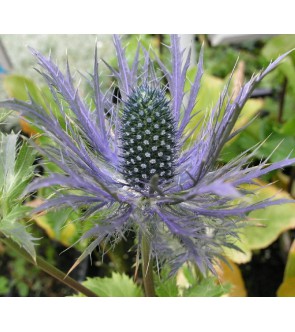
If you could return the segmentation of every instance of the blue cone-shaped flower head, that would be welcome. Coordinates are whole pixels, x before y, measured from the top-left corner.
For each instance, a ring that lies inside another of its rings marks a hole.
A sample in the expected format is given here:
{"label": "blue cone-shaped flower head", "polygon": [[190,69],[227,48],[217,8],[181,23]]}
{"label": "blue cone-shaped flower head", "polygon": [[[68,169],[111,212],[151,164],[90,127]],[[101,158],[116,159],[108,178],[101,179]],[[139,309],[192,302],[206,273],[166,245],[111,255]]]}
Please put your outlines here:
{"label": "blue cone-shaped flower head", "polygon": [[177,129],[174,120],[172,116],[169,102],[166,98],[164,91],[156,88],[151,88],[147,85],[143,85],[134,90],[125,103],[121,123],[121,135],[120,133],[122,156],[122,171],[128,184],[134,188],[139,189],[145,189],[150,197],[150,182],[153,176],[158,176],[159,183],[163,183],[168,181],[173,178],[175,167],[177,149],[176,148],[176,135]]}
{"label": "blue cone-shaped flower head", "polygon": [[[223,247],[235,247],[233,240],[241,223],[249,212],[273,204],[279,204],[279,200],[267,200],[252,205],[242,197],[245,192],[239,187],[268,172],[294,163],[295,159],[286,159],[269,166],[267,159],[257,166],[250,167],[249,162],[254,153],[247,151],[225,165],[217,168],[216,161],[224,145],[239,132],[232,131],[244,105],[256,86],[287,54],[281,56],[243,86],[234,101],[228,95],[228,84],[224,89],[218,102],[199,125],[197,138],[187,145],[192,133],[188,131],[188,125],[193,115],[203,72],[203,50],[199,56],[197,71],[188,91],[185,92],[186,76],[190,61],[190,53],[186,58],[180,48],[179,36],[171,36],[170,53],[170,62],[166,67],[159,59],[155,60],[162,73],[155,70],[149,53],[139,45],[133,63],[129,66],[119,37],[115,36],[114,41],[118,62],[118,69],[108,66],[117,83],[120,92],[119,101],[114,104],[112,90],[102,92],[96,52],[94,62],[94,71],[91,77],[92,100],[89,104],[81,96],[75,86],[68,66],[65,74],[49,59],[32,49],[42,69],[41,73],[50,88],[55,105],[40,105],[32,98],[27,102],[12,100],[1,102],[0,106],[16,110],[42,129],[51,139],[52,144],[41,148],[43,153],[60,168],[61,172],[36,180],[28,190],[49,186],[59,186],[63,189],[35,211],[67,205],[77,208],[84,207],[84,219],[97,214],[97,218],[91,218],[94,225],[80,237],[92,241],[77,262],[84,258],[103,241],[114,241],[122,237],[127,230],[134,230],[140,236],[145,235],[150,241],[152,255],[171,264],[172,271],[176,271],[185,261],[193,261],[203,272],[208,268],[213,271],[215,258],[221,258]],[[168,83],[163,86],[163,75]]]}

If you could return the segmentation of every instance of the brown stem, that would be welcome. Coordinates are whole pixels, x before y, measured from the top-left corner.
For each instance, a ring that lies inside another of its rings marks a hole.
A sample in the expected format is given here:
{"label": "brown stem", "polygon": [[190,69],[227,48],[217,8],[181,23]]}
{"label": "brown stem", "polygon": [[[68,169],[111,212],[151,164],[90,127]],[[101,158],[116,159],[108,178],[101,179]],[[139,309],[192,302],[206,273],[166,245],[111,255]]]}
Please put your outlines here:
{"label": "brown stem", "polygon": [[292,194],[292,189],[295,178],[295,167],[293,166],[292,165],[291,170],[290,177],[288,185],[287,190],[290,194],[293,198],[294,196]]}
{"label": "brown stem", "polygon": [[285,77],[282,85],[282,89],[280,93],[279,102],[278,120],[279,123],[283,123],[283,115],[285,100],[285,98],[287,86],[288,81]]}
{"label": "brown stem", "polygon": [[87,288],[72,278],[65,275],[66,274],[50,264],[42,258],[37,256],[36,259],[36,263],[33,259],[26,251],[13,241],[8,238],[0,238],[3,243],[8,247],[15,251],[21,256],[31,263],[36,265],[42,270],[54,278],[58,280],[62,283],[66,285],[75,291],[83,294],[88,297],[97,297],[97,295]]}

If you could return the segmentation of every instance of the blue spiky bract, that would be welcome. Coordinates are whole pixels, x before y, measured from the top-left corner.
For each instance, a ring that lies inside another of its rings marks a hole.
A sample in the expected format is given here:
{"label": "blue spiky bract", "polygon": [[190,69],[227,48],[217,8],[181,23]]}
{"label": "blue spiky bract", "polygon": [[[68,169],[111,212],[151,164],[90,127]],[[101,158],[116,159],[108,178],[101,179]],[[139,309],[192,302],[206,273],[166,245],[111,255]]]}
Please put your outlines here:
{"label": "blue spiky bract", "polygon": [[[66,74],[62,73],[52,61],[33,49],[32,51],[42,69],[41,74],[51,90],[55,111],[49,106],[40,105],[32,98],[27,102],[12,100],[0,102],[0,107],[14,109],[38,126],[50,137],[52,143],[38,149],[60,168],[61,173],[53,173],[32,183],[28,190],[51,186],[59,186],[63,189],[44,203],[37,211],[68,205],[76,208],[84,207],[84,219],[96,215],[101,217],[91,219],[92,227],[80,238],[93,240],[79,258],[75,266],[103,242],[122,238],[127,230],[134,229],[139,237],[143,235],[149,239],[152,256],[169,263],[174,273],[184,262],[193,261],[204,273],[208,268],[214,272],[214,261],[222,256],[224,247],[236,248],[233,241],[248,212],[284,202],[270,199],[253,204],[243,199],[244,192],[240,186],[252,182],[256,178],[273,170],[293,164],[295,159],[288,159],[269,165],[267,159],[257,166],[251,167],[249,163],[257,147],[242,154],[227,164],[217,168],[216,161],[224,145],[237,134],[233,129],[243,107],[258,83],[286,57],[288,53],[281,56],[243,86],[234,101],[228,98],[228,83],[224,89],[217,104],[211,110],[199,131],[196,139],[187,149],[185,143],[191,137],[186,129],[193,115],[203,72],[203,49],[200,54],[196,74],[185,97],[186,74],[190,63],[190,53],[184,58],[178,35],[172,35],[170,47],[170,63],[166,66],[159,59],[155,59],[162,71],[161,77],[157,76],[149,52],[139,45],[133,62],[129,67],[120,37],[115,36],[114,41],[118,62],[118,70],[108,66],[118,85],[121,96],[119,103],[112,103],[112,91],[101,91],[98,60],[95,52],[93,76],[91,74],[92,106],[88,105],[76,90],[68,64]],[[162,80],[163,74],[169,85],[163,87]],[[60,114],[56,118],[56,108]],[[142,51],[143,61],[139,60]]]}

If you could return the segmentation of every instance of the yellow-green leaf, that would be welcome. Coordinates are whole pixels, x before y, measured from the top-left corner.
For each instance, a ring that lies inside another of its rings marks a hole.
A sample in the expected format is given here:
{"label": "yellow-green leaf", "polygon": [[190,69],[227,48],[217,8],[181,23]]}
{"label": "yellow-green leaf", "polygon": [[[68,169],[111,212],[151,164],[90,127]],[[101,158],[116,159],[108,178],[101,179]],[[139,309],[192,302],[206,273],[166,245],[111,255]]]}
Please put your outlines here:
{"label": "yellow-green leaf", "polygon": [[[225,82],[221,79],[207,74],[203,74],[202,82],[197,101],[196,105],[194,108],[193,113],[197,113],[187,126],[186,131],[188,133],[192,131],[201,119],[205,116],[206,112],[210,110],[218,100],[221,92]],[[188,77],[191,81],[196,73],[197,68],[193,68],[188,72]],[[196,139],[198,131],[197,129],[192,136],[192,140]],[[187,81],[186,85],[185,90],[188,90],[189,84]]]}
{"label": "yellow-green leaf", "polygon": [[[246,103],[242,110],[241,115],[238,119],[233,129],[233,133],[249,123],[251,119],[253,119],[256,114],[261,110],[264,104],[264,103],[263,99],[251,99],[246,102]],[[234,138],[227,143],[227,145],[229,145],[239,136],[235,136]]]}
{"label": "yellow-green leaf", "polygon": [[[249,262],[251,259],[253,250],[262,249],[267,247],[272,243],[285,231],[295,228],[295,203],[289,203],[287,204],[283,204],[271,206],[264,209],[251,212],[248,217],[249,225],[243,228],[239,234],[240,240],[232,239],[235,245],[241,249],[244,253],[242,253],[232,249],[224,248],[225,255],[234,262],[239,264]],[[256,193],[256,195],[249,196],[246,198],[248,203],[255,203],[275,195],[276,199],[286,198],[291,200],[291,196],[285,191],[281,190],[274,185],[268,185],[268,186],[260,189]],[[259,188],[257,185],[247,185],[243,187],[250,190],[252,190]],[[259,180],[256,182],[265,187],[267,184]]]}
{"label": "yellow-green leaf", "polygon": [[277,296],[282,297],[295,297],[295,277],[291,278],[289,278],[284,281],[279,288],[277,292]]}
{"label": "yellow-green leaf", "polygon": [[285,271],[284,275],[284,279],[290,278],[293,277],[295,278],[295,240],[294,240],[289,252],[287,262]]}
{"label": "yellow-green leaf", "polygon": [[239,234],[239,239],[232,239],[233,242],[235,246],[236,246],[242,250],[242,252],[227,247],[225,248],[224,249],[225,256],[229,258],[234,262],[238,264],[243,264],[248,262],[251,261],[252,256],[252,252],[249,246],[247,239],[243,233]]}
{"label": "yellow-green leaf", "polygon": [[83,282],[83,285],[91,290],[99,296],[104,297],[142,297],[143,295],[142,289],[129,277],[126,275],[113,272],[110,278],[105,277],[105,278],[96,277],[94,278],[87,278],[87,280]]}
{"label": "yellow-green leaf", "polygon": [[[211,75],[205,74],[204,73],[201,86],[198,96],[196,105],[194,108],[193,113],[197,113],[187,126],[186,131],[188,133],[195,128],[199,121],[202,121],[207,112],[211,110],[217,102],[224,87],[227,81]],[[262,99],[248,100],[241,113],[241,115],[233,129],[235,131],[246,125],[257,113],[262,107],[264,103]],[[192,68],[188,74],[188,78],[192,80],[196,72],[196,68]],[[196,139],[198,133],[197,129],[192,136],[192,140]],[[187,90],[189,86],[187,81],[185,89]]]}
{"label": "yellow-green leaf", "polygon": [[283,282],[279,288],[277,292],[277,295],[281,297],[294,297],[295,295],[295,240],[294,240],[289,252],[286,266],[284,274],[284,278]]}
{"label": "yellow-green leaf", "polygon": [[32,80],[20,75],[6,75],[3,80],[3,84],[4,88],[9,96],[20,100],[27,101],[29,100],[29,95],[39,104],[46,109],[46,105],[43,97],[40,90],[37,86]]}
{"label": "yellow-green leaf", "polygon": [[[295,35],[289,34],[291,35],[279,35],[272,38],[267,42],[265,46],[262,50],[262,54],[270,61],[276,58],[277,56],[295,48]],[[282,74],[288,78],[288,81],[294,92],[295,90],[295,73],[294,58],[294,54],[291,53],[290,56],[285,59],[280,65],[278,69]]]}
{"label": "yellow-green leaf", "polygon": [[247,292],[241,272],[238,265],[237,265],[231,261],[229,261],[230,267],[226,264],[224,262],[220,262],[220,265],[216,267],[219,279],[220,280],[222,284],[228,284],[228,282],[231,286],[230,290],[228,294],[229,297],[243,297],[247,296]]}
{"label": "yellow-green leaf", "polygon": [[38,226],[42,228],[47,234],[50,238],[60,242],[67,247],[71,245],[76,241],[78,236],[77,231],[77,227],[72,220],[76,218],[73,215],[73,211],[68,208],[64,208],[56,211],[50,211],[45,214],[41,214],[34,216],[34,220]]}
{"label": "yellow-green leaf", "polygon": [[[254,211],[249,214],[249,218],[265,227],[246,227],[244,231],[245,236],[250,249],[252,250],[265,248],[275,241],[284,231],[295,228],[295,203],[290,203],[286,204],[283,204],[271,206],[261,210]],[[268,186],[260,190],[256,195],[249,199],[254,203],[273,196],[276,195],[276,199],[286,198],[287,199],[293,199],[286,191],[281,191],[274,185],[268,185]],[[263,185],[267,184],[259,181]],[[252,185],[252,189],[256,186]]]}

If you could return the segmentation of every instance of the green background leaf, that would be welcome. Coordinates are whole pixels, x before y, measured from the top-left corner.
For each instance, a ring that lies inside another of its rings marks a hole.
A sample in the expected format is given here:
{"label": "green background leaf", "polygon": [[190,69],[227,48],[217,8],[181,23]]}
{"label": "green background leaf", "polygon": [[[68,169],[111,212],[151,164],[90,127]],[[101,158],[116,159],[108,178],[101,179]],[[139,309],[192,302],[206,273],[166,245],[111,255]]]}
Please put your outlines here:
{"label": "green background leaf", "polygon": [[139,297],[143,296],[143,292],[141,288],[137,285],[134,282],[131,278],[124,274],[112,273],[112,277],[108,278],[107,277],[103,278],[95,277],[97,278],[87,278],[83,285],[91,290],[101,297]]}
{"label": "green background leaf", "polygon": [[[267,207],[267,208],[251,212],[248,217],[249,225],[242,230],[240,236],[240,240],[233,239],[234,243],[245,252],[245,254],[234,251],[235,250],[225,249],[226,256],[228,257],[236,263],[245,263],[251,260],[251,251],[265,248],[274,242],[281,234],[287,230],[294,229],[295,227],[295,203],[290,203],[286,204],[281,204]],[[247,197],[248,203],[255,203],[267,198],[269,198],[275,195],[275,199],[279,199],[283,198],[287,199],[291,199],[291,197],[286,191],[281,191],[274,185],[269,185],[266,187],[262,188],[254,195]],[[246,185],[245,188],[254,190],[258,188],[257,185]],[[264,186],[266,183],[259,181],[260,185]]]}
{"label": "green background leaf", "polygon": [[286,266],[284,276],[283,282],[280,286],[277,292],[277,295],[281,297],[295,297],[295,240],[294,240],[289,252]]}
{"label": "green background leaf", "polygon": [[0,295],[5,295],[9,292],[10,288],[9,285],[9,281],[6,277],[2,276],[0,276]]}
{"label": "green background leaf", "polygon": [[21,197],[22,193],[29,181],[33,176],[33,169],[32,165],[34,160],[34,153],[24,142],[18,152],[18,135],[13,133],[9,135],[0,134],[0,139],[0,222],[0,230],[5,236],[10,238],[22,247],[31,255],[34,260],[36,259],[36,254],[34,246],[36,239],[27,230],[28,226],[20,222],[27,217],[27,213],[30,209],[29,207],[22,205],[24,198]]}
{"label": "green background leaf", "polygon": [[202,280],[198,284],[191,287],[190,287],[184,291],[183,296],[188,297],[219,297],[224,295],[228,293],[230,289],[230,285],[225,285],[219,284],[216,282],[216,278],[208,277]]}
{"label": "green background leaf", "polygon": [[175,276],[169,276],[169,270],[164,268],[163,268],[160,274],[155,274],[155,289],[157,296],[162,297],[175,297],[179,296],[179,290],[177,285],[177,281]]}

